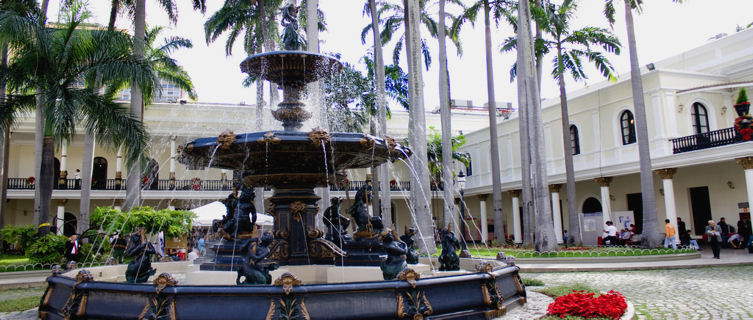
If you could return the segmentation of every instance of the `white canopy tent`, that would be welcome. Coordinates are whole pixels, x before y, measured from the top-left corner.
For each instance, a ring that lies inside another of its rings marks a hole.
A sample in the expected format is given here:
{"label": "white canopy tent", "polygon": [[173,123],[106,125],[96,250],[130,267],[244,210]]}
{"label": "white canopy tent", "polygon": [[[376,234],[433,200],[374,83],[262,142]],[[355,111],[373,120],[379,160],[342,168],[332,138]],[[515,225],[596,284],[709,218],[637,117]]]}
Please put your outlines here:
{"label": "white canopy tent", "polygon": [[[226,212],[226,206],[222,202],[216,201],[189,211],[196,213],[197,217],[193,219],[193,226],[211,226],[213,221],[221,219]],[[262,226],[273,226],[273,217],[269,215],[261,213],[257,213],[257,225]]]}

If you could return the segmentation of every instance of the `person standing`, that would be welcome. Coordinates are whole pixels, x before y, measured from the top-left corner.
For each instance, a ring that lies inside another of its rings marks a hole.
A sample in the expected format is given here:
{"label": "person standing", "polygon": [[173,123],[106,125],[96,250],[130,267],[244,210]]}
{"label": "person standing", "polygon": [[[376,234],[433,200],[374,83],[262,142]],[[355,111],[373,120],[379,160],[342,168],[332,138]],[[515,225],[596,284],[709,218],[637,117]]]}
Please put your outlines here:
{"label": "person standing", "polygon": [[751,240],[752,240],[751,236],[753,232],[753,230],[751,230],[751,222],[749,217],[744,217],[743,219],[739,220],[737,224],[738,226],[738,233],[739,233],[743,240],[742,241],[744,245],[744,247],[749,247],[751,244]]}
{"label": "person standing", "polygon": [[608,245],[613,245],[611,246],[617,245],[618,240],[617,237],[617,228],[614,226],[612,221],[608,221],[607,220],[605,229],[603,230],[606,235],[605,242],[605,246]]}
{"label": "person standing", "polygon": [[720,245],[722,240],[721,231],[721,227],[712,220],[708,220],[708,225],[705,232],[707,236],[710,245],[712,249],[713,255],[715,259],[720,259]]}
{"label": "person standing", "polygon": [[725,218],[723,217],[722,217],[717,225],[721,228],[721,237],[722,247],[726,247],[729,236],[729,226],[726,222]]}
{"label": "person standing", "polygon": [[685,222],[680,219],[682,218],[678,217],[677,218],[677,231],[680,237],[682,237],[686,232],[687,231]]}
{"label": "person standing", "polygon": [[80,169],[76,169],[76,171],[74,175],[75,183],[75,189],[80,189],[81,185],[81,176]]}
{"label": "person standing", "polygon": [[65,256],[68,262],[75,261],[79,261],[79,253],[80,249],[79,244],[77,239],[77,235],[73,234],[66,243],[65,248]]}
{"label": "person standing", "polygon": [[677,249],[677,246],[675,241],[676,239],[676,231],[674,227],[670,222],[670,219],[665,219],[665,236],[664,247],[667,248],[671,246],[673,249]]}
{"label": "person standing", "polygon": [[198,253],[203,256],[205,253],[205,240],[203,235],[202,237],[200,237],[197,243],[197,245]]}

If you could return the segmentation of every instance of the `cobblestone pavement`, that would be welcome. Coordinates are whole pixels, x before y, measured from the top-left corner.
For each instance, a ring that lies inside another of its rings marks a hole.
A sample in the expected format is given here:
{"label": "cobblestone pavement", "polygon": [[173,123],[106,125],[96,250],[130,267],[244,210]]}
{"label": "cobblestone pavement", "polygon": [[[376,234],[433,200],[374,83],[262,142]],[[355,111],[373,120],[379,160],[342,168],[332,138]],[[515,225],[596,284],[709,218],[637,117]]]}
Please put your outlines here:
{"label": "cobblestone pavement", "polygon": [[615,290],[625,295],[635,306],[637,319],[753,319],[753,266],[738,266],[736,267],[716,267],[689,269],[634,271],[563,273],[520,273],[523,277],[540,279],[548,286],[582,283],[602,291]]}
{"label": "cobblestone pavement", "polygon": [[494,320],[526,320],[535,319],[546,315],[549,304],[553,302],[553,298],[537,292],[534,292],[529,289],[527,292],[527,301],[525,305],[512,308],[508,313],[501,317]]}

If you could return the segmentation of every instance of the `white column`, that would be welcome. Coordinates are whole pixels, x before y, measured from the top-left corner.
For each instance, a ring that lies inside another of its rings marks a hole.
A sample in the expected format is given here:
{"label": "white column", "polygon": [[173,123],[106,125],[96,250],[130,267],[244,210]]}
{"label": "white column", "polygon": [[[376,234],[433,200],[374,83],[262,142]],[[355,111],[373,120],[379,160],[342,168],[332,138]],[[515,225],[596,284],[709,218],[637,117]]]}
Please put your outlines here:
{"label": "white column", "polygon": [[677,230],[677,216],[675,198],[674,190],[673,185],[673,176],[677,170],[676,168],[668,168],[666,169],[660,169],[655,171],[662,179],[664,194],[665,203],[666,219],[669,219],[671,224],[674,226],[675,230]]}
{"label": "white column", "polygon": [[611,211],[611,200],[609,186],[613,178],[611,177],[602,177],[594,179],[600,186],[600,191],[602,210],[602,222],[604,223],[609,220],[612,220]]}
{"label": "white column", "polygon": [[64,203],[60,202],[59,202],[57,207],[56,218],[57,233],[58,235],[62,235],[63,234],[63,230],[65,213],[65,208]]}
{"label": "white column", "polygon": [[176,148],[176,138],[175,136],[171,136],[170,141],[170,174],[171,178],[174,177],[176,168],[176,155],[177,157]]}
{"label": "white column", "polygon": [[116,164],[116,175],[121,174],[122,177],[123,158],[123,146],[119,147],[117,151]]}
{"label": "white column", "polygon": [[744,168],[746,183],[747,193],[747,197],[749,208],[749,210],[753,208],[753,157],[747,157],[745,158],[740,158],[735,160]]}
{"label": "white column", "polygon": [[61,149],[60,169],[61,173],[63,172],[67,172],[67,150],[68,144],[67,142],[63,142]]}
{"label": "white column", "polygon": [[480,196],[479,206],[480,210],[481,230],[481,238],[483,243],[487,243],[489,239],[488,238],[488,224],[486,208],[486,201],[487,195],[484,195]]}
{"label": "white column", "polygon": [[559,191],[562,185],[556,184],[549,186],[551,194],[552,210],[554,229],[558,245],[564,242],[563,238],[562,221],[561,211],[560,204],[560,196]]}
{"label": "white column", "polygon": [[518,244],[523,242],[522,237],[522,228],[520,218],[520,190],[514,190],[510,192],[512,199],[512,205],[513,225],[514,243]]}

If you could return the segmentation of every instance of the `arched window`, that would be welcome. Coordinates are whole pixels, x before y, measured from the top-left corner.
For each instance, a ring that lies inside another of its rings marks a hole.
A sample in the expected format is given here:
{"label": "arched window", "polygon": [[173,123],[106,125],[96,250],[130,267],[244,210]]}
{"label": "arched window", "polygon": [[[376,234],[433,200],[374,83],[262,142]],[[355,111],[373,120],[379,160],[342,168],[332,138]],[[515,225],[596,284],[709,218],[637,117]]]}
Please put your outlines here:
{"label": "arched window", "polygon": [[636,135],[634,119],[633,113],[626,109],[621,115],[620,119],[622,132],[622,141],[623,145],[632,144],[636,142]]}
{"label": "arched window", "polygon": [[580,154],[579,135],[577,126],[573,125],[571,125],[569,129],[570,131],[570,143],[572,154],[572,155],[576,155]]}
{"label": "arched window", "polygon": [[691,113],[693,124],[693,129],[696,134],[700,134],[709,132],[709,125],[707,109],[703,104],[697,102],[693,103]]}
{"label": "arched window", "polygon": [[602,212],[602,208],[601,204],[599,200],[593,197],[589,197],[584,203],[583,205],[582,212],[585,213],[593,213]]}

